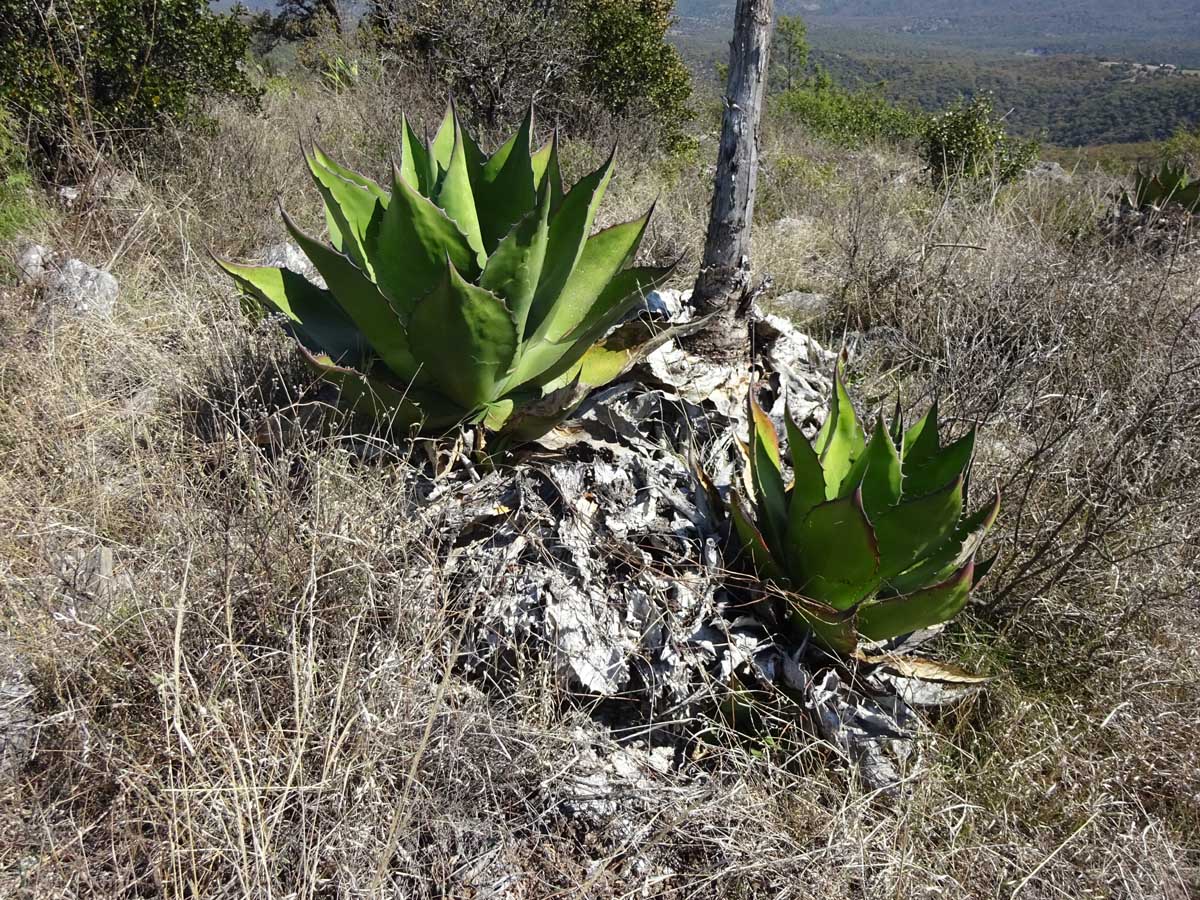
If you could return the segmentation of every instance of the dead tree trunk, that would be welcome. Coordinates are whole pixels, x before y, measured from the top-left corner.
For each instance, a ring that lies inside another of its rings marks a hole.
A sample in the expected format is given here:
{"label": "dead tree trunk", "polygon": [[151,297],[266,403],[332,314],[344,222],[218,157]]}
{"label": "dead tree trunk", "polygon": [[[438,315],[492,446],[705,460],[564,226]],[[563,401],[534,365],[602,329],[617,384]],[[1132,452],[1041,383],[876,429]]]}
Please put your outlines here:
{"label": "dead tree trunk", "polygon": [[718,313],[695,346],[728,356],[743,342],[742,330],[734,323],[750,292],[749,244],[757,178],[759,133],[765,94],[774,0],[738,0],[730,56],[729,73],[711,211],[703,258],[692,301],[701,313]]}

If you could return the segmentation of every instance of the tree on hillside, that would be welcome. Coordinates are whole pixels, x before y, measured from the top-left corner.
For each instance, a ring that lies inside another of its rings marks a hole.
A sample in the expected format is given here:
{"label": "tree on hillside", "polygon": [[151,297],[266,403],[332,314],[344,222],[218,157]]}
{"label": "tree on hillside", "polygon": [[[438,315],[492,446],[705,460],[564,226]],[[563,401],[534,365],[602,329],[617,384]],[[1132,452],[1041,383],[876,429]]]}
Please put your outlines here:
{"label": "tree on hillside", "polygon": [[665,36],[671,22],[669,0],[391,0],[371,0],[365,19],[382,45],[392,50],[396,65],[418,65],[456,97],[469,116],[492,126],[515,121],[532,101],[547,115],[564,124],[587,121],[598,108],[616,116],[647,116],[659,124],[669,142],[681,134],[691,90],[690,74]]}
{"label": "tree on hillside", "polygon": [[342,13],[339,0],[277,0],[278,14],[276,18],[276,27],[289,38],[310,37],[315,33],[318,21],[323,18],[329,21],[339,34],[343,31]]}
{"label": "tree on hillside", "polygon": [[772,58],[778,64],[774,79],[779,89],[790,91],[805,77],[810,55],[810,47],[807,37],[807,26],[801,17],[783,15],[778,18],[772,43]]}

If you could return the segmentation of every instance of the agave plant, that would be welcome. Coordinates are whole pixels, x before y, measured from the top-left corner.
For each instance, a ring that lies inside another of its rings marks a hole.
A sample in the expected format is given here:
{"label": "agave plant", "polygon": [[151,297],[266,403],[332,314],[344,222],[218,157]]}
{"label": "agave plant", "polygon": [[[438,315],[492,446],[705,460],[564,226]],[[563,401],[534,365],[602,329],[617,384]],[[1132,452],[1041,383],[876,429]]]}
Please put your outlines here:
{"label": "agave plant", "polygon": [[557,135],[535,152],[531,148],[532,109],[515,135],[487,156],[459,121],[452,105],[432,142],[421,142],[406,119],[390,191],[337,163],[315,145],[305,150],[305,159],[324,201],[330,246],[302,230],[284,211],[283,223],[328,286],[320,287],[286,269],[217,262],[268,309],[281,313],[309,363],[325,378],[339,386],[343,403],[395,426],[440,430],[468,420],[511,437],[530,437],[549,428],[592,388],[613,379],[627,366],[636,348],[607,346],[599,340],[634,307],[643,293],[664,281],[669,269],[630,266],[652,214],[591,234],[597,211],[613,173],[613,157],[565,192],[560,174]]}
{"label": "agave plant", "polygon": [[939,433],[936,402],[906,431],[899,410],[890,426],[880,416],[870,437],[864,433],[846,390],[839,361],[827,419],[812,445],[788,412],[785,416],[792,478],[788,485],[776,430],[751,393],[749,401],[751,427],[746,480],[755,505],[752,512],[734,492],[729,506],[737,535],[759,576],[773,583],[786,599],[786,622],[797,631],[811,631],[826,647],[845,654],[855,651],[861,639],[881,641],[949,620],[965,606],[971,589],[988,565],[975,562],[978,550],[999,509],[998,495],[976,512],[963,516],[974,445],[974,430],[943,447]]}
{"label": "agave plant", "polygon": [[1169,203],[1178,204],[1190,212],[1200,211],[1200,181],[1191,179],[1183,165],[1165,161],[1159,170],[1147,172],[1139,167],[1136,172],[1134,191],[1132,197],[1127,192],[1121,197],[1123,204],[1142,210],[1150,208],[1160,209]]}

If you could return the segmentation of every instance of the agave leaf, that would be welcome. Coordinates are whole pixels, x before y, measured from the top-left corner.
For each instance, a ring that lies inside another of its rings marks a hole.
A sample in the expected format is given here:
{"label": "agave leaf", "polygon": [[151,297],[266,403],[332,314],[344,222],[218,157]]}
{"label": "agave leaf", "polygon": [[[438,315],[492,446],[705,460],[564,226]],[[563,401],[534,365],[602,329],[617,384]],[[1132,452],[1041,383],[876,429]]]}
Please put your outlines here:
{"label": "agave leaf", "polygon": [[556,128],[552,137],[548,142],[533,155],[531,160],[535,178],[535,183],[540,187],[547,178],[551,194],[551,209],[552,213],[558,210],[564,196],[563,182],[559,162],[559,134]]}
{"label": "agave leaf", "polygon": [[792,416],[789,407],[785,412],[785,424],[787,430],[790,460],[793,471],[793,483],[789,493],[788,510],[787,541],[791,545],[793,532],[797,535],[810,511],[825,500],[824,474],[815,451]]}
{"label": "agave leaf", "polygon": [[286,213],[282,212],[285,227],[325,280],[338,303],[358,328],[382,361],[402,381],[420,380],[420,367],[409,347],[408,336],[397,314],[377,287],[349,257],[330,248],[301,230]]}
{"label": "agave leaf", "polygon": [[902,442],[903,452],[903,461],[906,468],[920,466],[936,455],[940,450],[940,441],[938,421],[938,403],[936,397],[923,416],[919,419],[906,431]]}
{"label": "agave leaf", "polygon": [[453,98],[447,105],[445,113],[433,140],[429,145],[428,154],[430,162],[430,170],[434,183],[438,180],[440,172],[448,171],[454,147],[458,139],[457,113]]}
{"label": "agave leaf", "polygon": [[[622,270],[606,287],[583,323],[560,342],[530,342],[524,348],[511,384],[519,386],[535,382],[557,384],[604,335],[637,306],[646,292],[660,285],[670,276],[673,268],[636,267]],[[638,341],[611,341],[610,350],[629,350],[635,348],[641,357],[676,332],[671,329],[663,329],[659,336]]]}
{"label": "agave leaf", "polygon": [[499,244],[489,258],[480,279],[481,286],[503,298],[514,318],[519,336],[524,334],[526,321],[544,262],[548,238],[549,191],[541,190],[537,205]]}
{"label": "agave leaf", "polygon": [[889,427],[889,431],[893,444],[899,449],[902,459],[905,455],[904,438],[903,411],[899,388],[897,388],[895,406],[892,420]]}
{"label": "agave leaf", "polygon": [[433,391],[404,386],[398,386],[387,379],[372,376],[348,367],[336,365],[327,355],[311,353],[301,345],[301,352],[309,365],[323,378],[338,386],[342,405],[355,412],[367,415],[390,428],[405,428],[418,424],[433,428],[448,427],[461,420],[461,410],[444,397]]}
{"label": "agave leaf", "polygon": [[560,341],[584,322],[606,288],[633,257],[644,234],[653,210],[653,207],[640,219],[612,226],[587,239],[576,264],[558,298],[550,308],[534,335],[535,340]]}
{"label": "agave leaf", "polygon": [[360,331],[337,303],[332,294],[315,286],[302,276],[286,269],[272,267],[239,265],[213,256],[215,262],[236,280],[242,288],[266,306],[284,315],[289,321],[289,329],[299,341],[314,353],[327,355],[332,361],[351,366],[360,365],[369,349]]}
{"label": "agave leaf", "polygon": [[518,342],[513,318],[501,299],[492,293],[465,281],[453,266],[447,263],[447,276],[435,290],[417,303],[408,326],[414,353],[428,369],[434,381],[450,397],[468,410],[474,411],[499,398],[498,385],[502,382],[512,363]]}
{"label": "agave leaf", "polygon": [[394,176],[393,200],[367,231],[366,251],[373,262],[378,288],[386,295],[403,319],[407,319],[417,301],[435,288],[445,278],[447,258],[460,271],[473,276],[476,271],[476,254],[459,228],[438,206],[421,194],[397,171]]}
{"label": "agave leaf", "polygon": [[366,190],[378,200],[382,201],[386,205],[388,198],[388,193],[377,183],[372,179],[360,173],[341,165],[328,156],[318,144],[312,143],[311,150],[314,160],[330,172]]}
{"label": "agave leaf", "polygon": [[363,242],[379,201],[378,197],[369,190],[345,178],[321,164],[317,159],[315,148],[312,155],[306,150],[304,154],[314,181],[324,199],[327,224],[331,242],[337,250],[350,256],[358,267],[370,272]]}
{"label": "agave leaf", "polygon": [[740,540],[742,547],[749,556],[754,569],[762,578],[780,581],[785,578],[783,570],[776,560],[761,532],[745,509],[742,499],[736,492],[731,492],[730,509],[735,528]]}
{"label": "agave leaf", "polygon": [[850,496],[826,502],[814,507],[798,530],[794,541],[790,535],[792,585],[806,596],[842,610],[849,608],[876,590],[878,586],[879,550],[874,533],[862,507],[861,492],[857,491]]}
{"label": "agave leaf", "polygon": [[975,431],[973,427],[968,433],[921,463],[905,466],[903,492],[906,497],[918,497],[938,489],[961,474],[965,476],[973,456],[975,436]]}
{"label": "agave leaf", "polygon": [[482,237],[485,251],[491,253],[514,228],[527,211],[539,205],[538,193],[530,151],[531,134],[533,125],[533,109],[531,105],[519,130],[482,165],[475,186],[475,194]]}
{"label": "agave leaf", "polygon": [[963,479],[961,473],[936,492],[902,502],[873,520],[880,551],[880,579],[886,584],[899,574],[941,548],[952,538],[958,525],[963,505]]}
{"label": "agave leaf", "polygon": [[434,200],[457,225],[460,230],[466,237],[469,245],[477,254],[478,267],[482,268],[486,262],[486,257],[472,185],[463,133],[455,117],[453,121],[454,143],[444,177],[438,186]]}
{"label": "agave leaf", "polygon": [[788,525],[788,516],[786,490],[781,473],[781,462],[778,435],[773,423],[758,403],[752,387],[748,400],[750,432],[750,471],[759,513],[761,529],[770,546],[782,548]]}
{"label": "agave leaf", "polygon": [[855,650],[858,642],[858,633],[856,625],[857,606],[842,611],[794,592],[784,592],[788,605],[789,622],[796,631],[802,626],[813,633],[823,645],[837,652],[849,655]]}
{"label": "agave leaf", "polygon": [[608,161],[596,171],[580,180],[564,198],[558,211],[552,215],[544,267],[526,325],[526,331],[537,330],[556,304],[583,251],[594,222],[595,215],[613,171],[614,157],[610,155]]}
{"label": "agave leaf", "polygon": [[901,500],[902,475],[900,455],[889,431],[880,416],[870,444],[863,455],[869,460],[863,481],[864,507],[869,518],[874,520]]}
{"label": "agave leaf", "polygon": [[[890,591],[901,594],[909,593],[944,580],[977,554],[986,535],[997,518],[1000,507],[1000,496],[997,490],[991,502],[960,521],[957,526],[951,539],[935,549],[915,565],[888,579]],[[975,579],[982,577],[990,565],[980,562],[975,565]]]}
{"label": "agave leaf", "polygon": [[400,162],[399,167],[400,176],[405,183],[425,197],[432,196],[434,186],[430,176],[430,156],[429,152],[414,131],[407,117],[402,117]]}
{"label": "agave leaf", "polygon": [[845,387],[843,375],[845,354],[843,353],[835,366],[834,390],[831,396],[829,411],[825,422],[816,439],[815,448],[822,464],[826,487],[826,498],[830,500],[838,498],[841,486],[853,463],[863,453],[865,446],[864,434]]}
{"label": "agave leaf", "polygon": [[871,640],[884,640],[948,621],[954,617],[966,605],[973,580],[973,561],[969,561],[948,579],[932,587],[912,593],[864,604],[859,610],[858,627],[859,633]]}

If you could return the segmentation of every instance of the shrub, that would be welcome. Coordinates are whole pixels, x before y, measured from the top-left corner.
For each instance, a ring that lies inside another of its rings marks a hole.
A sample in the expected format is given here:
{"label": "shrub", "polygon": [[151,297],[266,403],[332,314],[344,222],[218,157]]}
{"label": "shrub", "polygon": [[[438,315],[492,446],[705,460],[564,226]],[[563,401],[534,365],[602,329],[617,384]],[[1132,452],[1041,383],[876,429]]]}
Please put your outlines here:
{"label": "shrub", "polygon": [[472,118],[492,128],[515,122],[532,102],[560,124],[589,124],[597,110],[619,117],[634,117],[653,121],[671,144],[678,144],[690,115],[687,105],[691,90],[690,74],[666,39],[671,3],[666,0],[506,0],[483,4],[470,0],[446,0],[435,5],[419,0],[372,0],[367,20],[381,45],[390,50],[398,66],[421,65],[420,77],[432,77],[435,85],[453,94]]}
{"label": "shrub", "polygon": [[783,92],[774,99],[775,114],[785,119],[801,123],[815,134],[848,146],[858,146],[873,140],[896,142],[915,137],[922,132],[923,118],[921,114],[891,103],[878,94],[865,91],[849,91],[835,86],[823,73],[801,85]]}
{"label": "shrub", "polygon": [[20,123],[28,121],[39,146],[53,160],[61,159],[70,148],[92,147],[107,148],[150,130],[167,120],[188,121],[196,116],[200,99],[223,94],[249,99],[256,94],[239,66],[249,45],[249,30],[234,17],[212,14],[204,0],[58,0],[50,4],[31,3],[26,0],[0,0],[0,21],[6,23],[0,38],[0,98]]}
{"label": "shrub", "polygon": [[923,130],[923,156],[935,187],[959,178],[973,180],[992,178],[1002,184],[1018,178],[1035,160],[1038,148],[1038,142],[1016,140],[1007,135],[1002,119],[996,117],[992,97],[987,94],[979,94],[969,102],[961,102],[927,121]]}
{"label": "shrub", "polygon": [[585,45],[591,49],[580,74],[581,87],[588,96],[596,98],[608,112],[617,115],[642,112],[655,121],[662,130],[664,141],[674,149],[683,144],[684,128],[692,115],[688,105],[692,89],[690,75],[679,54],[666,40],[674,0],[585,0],[580,7]]}
{"label": "shrub", "polygon": [[39,210],[33,198],[32,182],[23,148],[13,132],[10,120],[4,110],[0,107],[0,242],[8,241],[18,236],[39,219]]}

